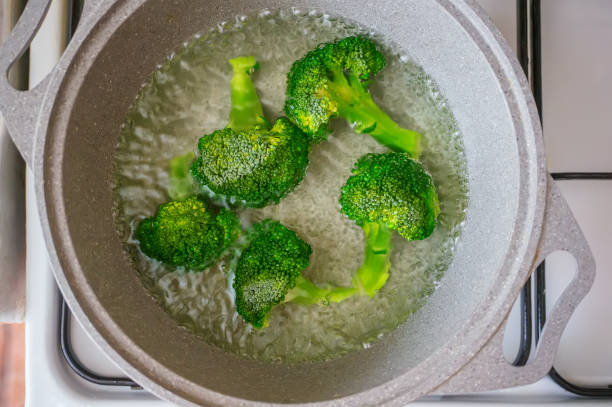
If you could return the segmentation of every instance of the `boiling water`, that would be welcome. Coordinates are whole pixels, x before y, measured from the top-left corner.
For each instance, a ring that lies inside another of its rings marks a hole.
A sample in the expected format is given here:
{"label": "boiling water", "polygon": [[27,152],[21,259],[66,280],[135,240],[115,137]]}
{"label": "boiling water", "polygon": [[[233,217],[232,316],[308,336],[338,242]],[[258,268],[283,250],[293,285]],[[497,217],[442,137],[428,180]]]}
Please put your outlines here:
{"label": "boiling water", "polygon": [[[356,296],[342,303],[325,306],[303,306],[287,303],[272,310],[269,327],[256,331],[235,313],[226,258],[202,273],[167,267],[142,255],[131,233],[142,218],[153,215],[159,204],[167,202],[168,162],[172,157],[195,149],[198,138],[226,125],[230,108],[229,85],[231,70],[227,60],[240,55],[254,55],[262,67],[253,78],[268,119],[283,115],[285,78],[292,62],[320,43],[365,31],[346,22],[323,15],[301,14],[294,10],[237,19],[187,43],[153,73],[132,106],[121,132],[114,160],[114,190],[117,226],[145,286],[159,303],[176,321],[208,342],[226,350],[259,359],[290,362],[329,359],[350,351],[369,346],[378,338],[395,328],[422,305],[438,284],[452,257],[467,202],[466,174],[462,145],[451,114],[431,79],[405,56],[398,55],[378,37],[389,63],[370,87],[375,100],[402,126],[420,131],[424,135],[422,161],[432,175],[437,188],[441,209],[438,227],[425,241],[409,242],[396,235],[393,240],[392,265],[388,282],[374,298]],[[338,201],[340,188],[346,180],[355,161],[365,153],[386,151],[369,136],[356,134],[341,120],[336,120],[329,141],[314,146],[310,155],[310,164],[304,181],[278,205],[239,211],[244,224],[266,218],[274,218],[295,231],[314,248],[310,267],[304,272],[312,281],[348,285],[363,256],[362,230],[340,213]]]}

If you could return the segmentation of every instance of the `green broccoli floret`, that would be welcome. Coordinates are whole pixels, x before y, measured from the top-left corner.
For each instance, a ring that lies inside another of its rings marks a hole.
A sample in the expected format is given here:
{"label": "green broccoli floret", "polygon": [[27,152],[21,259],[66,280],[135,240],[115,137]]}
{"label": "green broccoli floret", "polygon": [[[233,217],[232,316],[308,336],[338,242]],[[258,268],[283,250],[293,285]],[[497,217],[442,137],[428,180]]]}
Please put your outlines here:
{"label": "green broccoli floret", "polygon": [[280,117],[270,131],[260,128],[237,131],[228,127],[203,137],[199,140],[198,147],[200,154],[192,166],[192,174],[201,184],[205,185],[217,195],[228,197],[231,204],[238,203],[250,207],[262,207],[270,203],[277,203],[300,183],[305,174],[308,163],[309,143],[301,131],[286,118]]}
{"label": "green broccoli floret", "polygon": [[303,277],[302,272],[309,264],[309,258],[312,252],[311,247],[294,232],[276,221],[268,220],[253,225],[248,234],[248,246],[243,250],[235,268],[235,276],[233,286],[236,296],[235,302],[237,311],[245,321],[257,328],[266,327],[268,314],[274,306],[288,301],[305,305],[319,303],[339,302],[351,296],[356,290],[352,288],[326,286],[321,288]]}
{"label": "green broccoli floret", "polygon": [[405,153],[390,152],[381,154],[368,154],[360,158],[353,169],[352,173],[341,190],[340,202],[343,213],[363,228],[365,237],[365,256],[364,263],[354,276],[353,284],[371,296],[384,285],[388,277],[392,231],[396,230],[401,236],[409,240],[421,240],[426,238],[434,231],[437,217],[440,211],[433,180],[420,163]]}
{"label": "green broccoli floret", "polygon": [[370,39],[363,36],[346,37],[339,41],[322,45],[306,54],[303,58],[294,63],[287,77],[287,93],[285,112],[315,143],[325,140],[329,131],[328,121],[338,116],[347,120],[357,132],[369,134],[381,143],[394,150],[409,153],[414,158],[418,157],[421,149],[420,143],[421,135],[414,131],[402,128],[389,117],[373,100],[367,88],[372,79],[385,65],[384,56]]}
{"label": "green broccoli floret", "polygon": [[135,233],[135,238],[139,240],[141,251],[148,256],[174,266],[182,266],[192,269],[202,269],[208,266],[217,259],[236,239],[240,232],[240,222],[233,213],[225,209],[221,209],[216,215],[203,199],[193,196],[183,200],[173,201],[161,205],[156,216],[144,219],[139,225]]}
{"label": "green broccoli floret", "polygon": [[214,193],[217,197],[226,198],[231,204],[238,203],[248,207],[262,207],[271,203],[277,203],[297,186],[305,176],[310,146],[308,137],[286,117],[280,117],[272,127],[264,117],[261,105],[250,76],[257,65],[254,57],[243,57],[229,60],[233,67],[233,77],[230,83],[232,107],[227,127],[202,137],[198,144],[199,156],[190,168],[194,179]]}

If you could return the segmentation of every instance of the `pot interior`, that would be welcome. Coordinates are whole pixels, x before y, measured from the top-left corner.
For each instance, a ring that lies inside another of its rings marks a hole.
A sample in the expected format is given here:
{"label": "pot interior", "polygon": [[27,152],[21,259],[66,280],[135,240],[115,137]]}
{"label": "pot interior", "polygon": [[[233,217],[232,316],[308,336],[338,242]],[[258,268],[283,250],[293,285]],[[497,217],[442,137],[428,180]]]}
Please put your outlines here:
{"label": "pot interior", "polygon": [[[270,402],[310,402],[336,399],[366,391],[397,379],[401,386],[385,388],[385,397],[412,389],[431,374],[452,374],[431,372],[424,363],[434,355],[448,358],[452,367],[454,354],[447,348],[484,303],[493,309],[505,301],[508,287],[493,287],[516,271],[503,268],[518,218],[521,169],[518,144],[525,135],[516,126],[516,114],[508,87],[518,86],[514,76],[506,77],[509,65],[495,65],[496,59],[484,52],[486,40],[457,21],[462,14],[444,1],[415,1],[398,6],[396,1],[379,1],[375,8],[351,1],[173,1],[151,0],[144,2],[120,2],[98,24],[76,54],[60,89],[45,147],[45,192],[54,239],[64,274],[82,310],[95,329],[120,357],[149,379],[182,398],[198,403],[230,405],[234,398]],[[395,331],[366,349],[329,361],[288,366],[252,361],[225,352],[209,345],[176,324],[145,291],[116,232],[112,211],[111,174],[113,155],[122,121],[140,88],[157,64],[186,40],[238,15],[289,7],[321,10],[355,21],[390,39],[432,78],[446,98],[463,137],[468,173],[469,202],[464,227],[452,262],[439,287],[423,306]]]}

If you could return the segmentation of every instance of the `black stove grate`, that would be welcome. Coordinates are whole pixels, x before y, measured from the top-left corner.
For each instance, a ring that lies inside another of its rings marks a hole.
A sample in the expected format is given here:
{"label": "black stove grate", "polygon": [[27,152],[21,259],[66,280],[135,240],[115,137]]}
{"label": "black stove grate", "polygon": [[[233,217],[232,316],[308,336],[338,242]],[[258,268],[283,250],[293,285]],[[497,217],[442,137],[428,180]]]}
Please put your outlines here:
{"label": "black stove grate", "polygon": [[[517,0],[517,31],[518,59],[530,82],[541,122],[542,118],[541,9],[541,0]],[[520,295],[521,338],[517,354],[513,362],[514,366],[523,366],[528,362],[534,337],[533,323],[532,286],[535,281],[535,343],[537,343],[546,321],[545,261],[537,269],[533,278],[528,279]],[[79,376],[89,382],[104,386],[122,386],[137,390],[143,390],[138,384],[128,378],[101,376],[91,371],[81,363],[73,350],[70,338],[71,313],[60,292],[61,309],[59,324],[59,332],[61,352],[68,366]],[[548,375],[560,386],[570,392],[581,396],[599,398],[612,398],[612,384],[605,387],[586,387],[572,383],[559,374],[553,366]],[[612,181],[612,172],[560,172],[551,174],[554,180],[603,180]],[[76,27],[82,6],[80,0],[69,0],[70,12],[68,38]]]}
{"label": "black stove grate", "polygon": [[[542,65],[541,52],[542,48],[541,33],[541,0],[517,0],[518,53],[521,64],[530,81],[535,101],[541,121],[542,123]],[[531,325],[532,319],[531,292],[532,280],[531,277],[526,283],[521,296],[521,341],[518,354],[513,363],[518,366],[524,365],[529,358],[532,341],[532,329]],[[535,342],[537,343],[546,321],[546,290],[545,261],[536,269],[535,276]],[[552,380],[564,389],[572,393],[586,397],[603,398],[612,398],[612,384],[603,387],[578,385],[564,378],[553,366],[549,374]],[[558,181],[604,180],[612,182],[612,172],[560,172],[551,174],[553,178]],[[531,27],[531,36],[528,35],[528,27]],[[531,71],[529,67],[529,55],[531,59]]]}
{"label": "black stove grate", "polygon": [[141,387],[129,378],[109,377],[103,376],[93,372],[82,364],[74,352],[72,346],[70,333],[71,319],[71,312],[69,308],[60,293],[60,325],[59,329],[60,343],[61,350],[65,360],[69,367],[79,376],[90,383],[106,386],[125,386],[135,390],[143,390]]}
{"label": "black stove grate", "polygon": [[[520,339],[518,352],[512,364],[515,366],[524,366],[527,362],[529,358],[532,346],[532,338],[533,334],[532,325],[532,308],[531,277],[529,277],[520,294],[520,319]],[[517,0],[516,10],[517,30],[517,57],[521,66],[527,77],[529,77],[529,16],[527,0]]]}

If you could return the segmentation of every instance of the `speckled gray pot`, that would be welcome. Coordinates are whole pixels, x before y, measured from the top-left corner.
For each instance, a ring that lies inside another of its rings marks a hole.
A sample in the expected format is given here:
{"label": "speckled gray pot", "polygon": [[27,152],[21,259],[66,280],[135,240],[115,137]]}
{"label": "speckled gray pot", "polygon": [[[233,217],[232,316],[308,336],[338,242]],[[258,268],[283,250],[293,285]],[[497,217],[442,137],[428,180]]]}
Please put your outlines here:
{"label": "speckled gray pot", "polygon": [[[158,396],[185,405],[239,406],[290,403],[332,406],[397,405],[431,392],[461,392],[524,384],[537,380],[549,370],[561,333],[575,307],[589,289],[594,276],[594,261],[582,234],[546,170],[540,126],[526,80],[499,33],[476,5],[460,0],[377,1],[374,6],[355,1],[293,0],[236,0],[208,1],[186,0],[88,0],[80,26],[57,67],[40,85],[28,92],[16,92],[0,77],[0,108],[19,149],[36,175],[39,212],[56,278],[74,314],[100,347],[138,383]],[[131,266],[114,228],[111,210],[110,167],[120,123],[144,79],[171,50],[193,35],[236,15],[289,6],[346,16],[389,37],[435,80],[448,101],[464,138],[469,176],[470,201],[464,231],[442,285],[416,314],[394,332],[371,347],[332,361],[287,367],[245,360],[207,345],[176,325],[146,293]],[[534,358],[523,368],[514,368],[505,362],[500,348],[504,321],[525,280],[544,256],[557,249],[572,251],[580,269],[549,316]],[[31,0],[9,43],[0,50],[0,66],[4,73],[27,45],[46,8],[46,0]]]}

